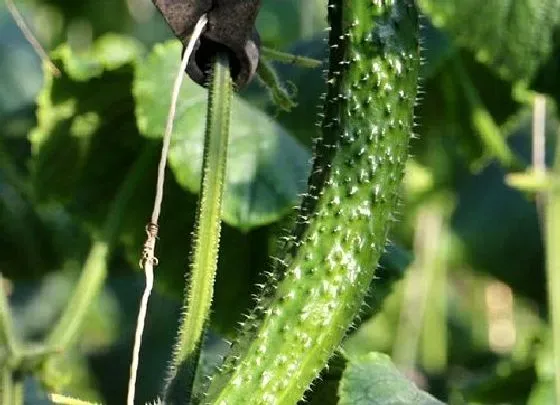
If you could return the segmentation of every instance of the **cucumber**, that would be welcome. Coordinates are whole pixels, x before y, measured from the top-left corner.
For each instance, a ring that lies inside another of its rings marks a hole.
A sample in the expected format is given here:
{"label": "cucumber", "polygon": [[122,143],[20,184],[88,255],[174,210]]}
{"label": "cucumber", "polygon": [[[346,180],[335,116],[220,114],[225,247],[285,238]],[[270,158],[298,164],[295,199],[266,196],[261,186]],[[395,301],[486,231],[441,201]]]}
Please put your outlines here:
{"label": "cucumber", "polygon": [[385,248],[388,229],[398,204],[398,193],[408,153],[408,144],[412,134],[419,65],[418,14],[413,0],[329,0],[330,44],[328,87],[323,113],[322,138],[316,143],[313,171],[309,181],[309,193],[303,199],[296,228],[284,261],[286,266],[282,275],[275,276],[275,282],[266,287],[256,309],[244,326],[239,340],[234,346],[224,365],[211,382],[205,402],[220,405],[253,404],[294,404],[300,399],[338,346],[359,310],[381,254]]}

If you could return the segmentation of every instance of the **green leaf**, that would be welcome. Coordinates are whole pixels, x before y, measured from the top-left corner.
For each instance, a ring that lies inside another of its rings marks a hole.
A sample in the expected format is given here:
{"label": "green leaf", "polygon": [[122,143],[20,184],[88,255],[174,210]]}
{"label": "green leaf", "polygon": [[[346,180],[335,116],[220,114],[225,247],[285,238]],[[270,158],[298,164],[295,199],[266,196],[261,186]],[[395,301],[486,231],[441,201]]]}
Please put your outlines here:
{"label": "green leaf", "polygon": [[[305,187],[305,181],[308,171],[309,152],[272,119],[237,96],[232,103],[231,128],[227,175],[223,205],[223,220],[229,224],[245,231],[256,226],[274,222],[290,210]],[[177,41],[156,46],[149,57],[136,71],[134,90],[138,126],[142,134],[149,138],[160,138],[163,133],[169,106],[171,90],[178,65],[181,47]],[[200,188],[200,175],[202,159],[207,92],[189,80],[183,86],[177,108],[177,113],[169,160],[170,166],[178,182],[189,191],[198,192]]]}
{"label": "green leaf", "polygon": [[[93,235],[100,232],[106,220],[110,206],[131,169],[147,149],[152,155],[143,171],[141,182],[137,186],[124,215],[119,239],[124,249],[122,253],[133,268],[137,269],[139,257],[146,237],[144,228],[153,207],[158,158],[162,143],[139,136],[134,113],[135,107],[132,95],[134,56],[129,45],[131,40],[125,37],[107,36],[95,43],[89,53],[75,53],[65,44],[53,53],[53,58],[63,73],[60,77],[53,77],[48,70],[45,76],[45,86],[38,98],[38,124],[30,136],[32,155],[30,164],[33,196],[38,202],[59,208],[51,216],[60,217],[59,211],[71,214],[71,223]],[[196,199],[177,185],[172,176],[167,176],[165,188],[165,202],[160,220],[160,240],[156,248],[162,270],[155,286],[180,296],[184,288],[184,273],[188,263],[186,251],[192,229]],[[61,245],[65,257],[79,255],[80,249],[74,247],[76,236],[71,232]],[[41,235],[23,223],[36,237]],[[61,232],[57,230],[54,235],[60,236]],[[33,257],[28,250],[29,259]],[[9,235],[14,236],[10,229]]]}
{"label": "green leaf", "polygon": [[263,44],[277,48],[284,47],[303,37],[309,37],[318,34],[324,30],[326,21],[326,8],[323,0],[308,0],[304,1],[296,0],[285,0],[280,2],[274,1],[263,1],[257,19],[256,26]]}
{"label": "green leaf", "polygon": [[555,386],[553,381],[541,381],[536,383],[534,387],[528,400],[527,405],[554,405],[557,403],[555,397]]}
{"label": "green leaf", "polygon": [[[108,32],[120,32],[125,33],[131,31],[131,27],[134,22],[133,17],[143,16],[142,7],[137,4],[133,7],[123,1],[109,1],[87,0],[78,1],[66,0],[38,0],[30,3],[38,8],[47,9],[58,17],[55,21],[62,26],[47,27],[54,31],[58,29],[63,32],[68,32],[70,27],[78,21],[90,29],[95,37]],[[141,21],[146,24],[145,18]]]}
{"label": "green leaf", "polygon": [[555,373],[560,371],[555,369],[554,362],[554,338],[552,328],[544,333],[537,351],[535,366],[537,377],[537,381],[532,388],[530,396],[527,402],[528,405],[552,405],[557,403],[555,387]]}
{"label": "green leaf", "polygon": [[436,26],[442,28],[453,36],[457,42],[474,52],[479,60],[494,67],[504,77],[515,80],[530,79],[538,67],[551,53],[553,45],[553,32],[560,19],[560,0],[466,0],[419,0],[420,6]]}
{"label": "green leaf", "polygon": [[63,63],[63,68],[70,79],[77,81],[86,81],[98,77],[105,71],[115,70],[127,64],[134,62],[143,52],[143,47],[134,39],[130,37],[112,34],[107,34],[95,42],[91,48],[86,52],[74,52],[67,43],[53,52],[52,58]]}
{"label": "green leaf", "polygon": [[418,389],[414,384],[401,374],[393,364],[388,356],[380,353],[371,353],[351,360],[343,374],[339,389],[340,405],[439,405],[444,404],[428,394]]}
{"label": "green leaf", "polygon": [[[0,224],[3,231],[0,236],[0,268],[4,277],[11,279],[22,279],[41,275],[60,263],[54,239],[49,232],[48,223],[40,215],[28,199],[18,190],[0,180]],[[0,169],[0,178],[1,180],[4,174]]]}
{"label": "green leaf", "polygon": [[61,77],[53,77],[49,71],[45,71],[45,85],[38,98],[38,125],[30,134],[32,153],[31,169],[34,191],[39,200],[60,203],[74,213],[79,212],[89,219],[104,221],[109,204],[129,169],[140,154],[145,142],[138,134],[133,114],[134,106],[131,92],[134,60],[140,55],[141,47],[135,41],[126,37],[111,35],[102,38],[94,44],[91,50],[85,53],[74,53],[68,45],[63,45],[53,53],[53,59],[62,71]]}

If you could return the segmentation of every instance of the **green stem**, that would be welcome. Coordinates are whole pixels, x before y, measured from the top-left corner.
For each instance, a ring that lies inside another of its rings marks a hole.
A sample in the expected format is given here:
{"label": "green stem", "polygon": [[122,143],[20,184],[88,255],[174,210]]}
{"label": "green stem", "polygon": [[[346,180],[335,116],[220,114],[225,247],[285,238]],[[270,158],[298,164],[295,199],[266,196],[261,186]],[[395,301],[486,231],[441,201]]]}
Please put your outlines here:
{"label": "green stem", "polygon": [[555,373],[555,391],[557,400],[560,400],[560,251],[558,247],[560,246],[560,133],[558,139],[552,183],[548,195],[546,211],[546,219],[545,223],[546,229],[547,272],[549,311],[549,318],[552,326],[553,346],[553,361]]}
{"label": "green stem", "polygon": [[[210,312],[216,271],[221,225],[221,209],[226,166],[229,131],[230,108],[232,93],[232,81],[227,58],[223,54],[218,54],[213,64],[213,77],[210,85],[201,187],[201,192],[196,224],[190,282],[185,300],[186,313],[181,321],[169,376],[164,393],[165,398],[169,398],[176,386],[190,395],[194,374],[193,370],[198,363],[201,344]],[[188,376],[186,384],[182,377],[186,371]]]}
{"label": "green stem", "polygon": [[1,383],[2,383],[1,390],[1,396],[0,396],[2,404],[11,404],[12,398],[13,387],[12,374],[12,370],[5,364],[2,370]]}
{"label": "green stem", "polygon": [[91,247],[79,280],[74,292],[57,324],[51,331],[46,342],[47,346],[57,346],[61,352],[74,342],[80,329],[84,322],[86,313],[89,308],[91,303],[101,289],[107,274],[107,261],[109,254],[109,247],[107,243],[100,240],[96,240]]}
{"label": "green stem", "polygon": [[511,169],[522,169],[523,167],[519,159],[510,148],[501,133],[500,129],[482,102],[475,86],[465,69],[458,55],[452,58],[456,74],[462,87],[468,102],[472,110],[472,123],[479,136],[481,141],[489,154],[499,160],[504,167]]}
{"label": "green stem", "polygon": [[92,302],[100,291],[107,276],[107,265],[109,256],[117,238],[128,204],[132,198],[137,187],[146,173],[146,169],[152,159],[155,150],[152,146],[147,146],[126,177],[109,211],[101,238],[94,240],[85,263],[79,280],[70,299],[57,323],[48,335],[46,341],[47,347],[55,347],[59,350],[63,350],[74,342],[85,320],[85,316]]}
{"label": "green stem", "polygon": [[16,376],[9,366],[5,365],[2,370],[1,381],[2,386],[1,387],[0,397],[2,405],[24,405],[24,398],[23,379]]}
{"label": "green stem", "polygon": [[315,68],[319,67],[323,63],[322,61],[306,57],[289,53],[279,51],[266,47],[262,47],[261,50],[262,57],[279,62],[283,63],[292,64],[305,68]]}
{"label": "green stem", "polygon": [[13,376],[13,390],[12,403],[9,405],[23,405],[24,403],[24,386],[23,377],[21,376]]}
{"label": "green stem", "polygon": [[6,293],[4,289],[4,280],[0,272],[0,342],[4,343],[7,350],[6,356],[9,362],[15,358],[19,357],[20,347],[14,332],[12,315],[10,314],[9,304]]}
{"label": "green stem", "polygon": [[428,373],[440,375],[445,373],[447,365],[448,344],[447,337],[447,303],[449,295],[447,289],[448,246],[450,238],[449,224],[451,211],[450,199],[445,194],[434,205],[434,214],[442,217],[441,230],[426,230],[433,234],[439,232],[439,239],[433,238],[430,242],[432,249],[426,252],[427,259],[431,262],[432,269],[425,269],[432,272],[432,283],[427,293],[428,301],[425,311],[421,335],[421,364]]}
{"label": "green stem", "polygon": [[257,71],[257,73],[260,80],[269,91],[273,102],[282,110],[289,111],[296,106],[296,103],[280,81],[272,64],[264,59],[260,59]]}
{"label": "green stem", "polygon": [[415,240],[415,255],[416,261],[408,272],[405,287],[403,303],[401,310],[401,317],[395,340],[393,356],[396,363],[408,369],[413,369],[417,361],[420,339],[427,320],[427,316],[431,311],[433,315],[433,306],[443,304],[433,298],[432,292],[438,283],[437,277],[442,275],[442,253],[445,219],[443,215],[445,201],[442,196],[438,199],[427,202],[419,209]]}

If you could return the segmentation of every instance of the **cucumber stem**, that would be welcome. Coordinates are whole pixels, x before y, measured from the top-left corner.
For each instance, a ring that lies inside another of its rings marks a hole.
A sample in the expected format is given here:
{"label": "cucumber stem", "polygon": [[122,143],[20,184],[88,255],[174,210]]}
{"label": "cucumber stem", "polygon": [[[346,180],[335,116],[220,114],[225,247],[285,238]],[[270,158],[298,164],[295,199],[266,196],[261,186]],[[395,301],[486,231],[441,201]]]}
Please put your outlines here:
{"label": "cucumber stem", "polygon": [[[231,99],[233,92],[233,85],[227,55],[220,53],[215,56],[212,66],[212,79],[210,84],[201,185],[201,191],[194,235],[193,256],[190,278],[184,304],[185,313],[180,322],[179,332],[168,377],[164,391],[164,397],[168,402],[170,397],[184,398],[191,396],[195,370],[199,360],[202,341],[209,318],[214,288],[220,236],[222,200],[226,171]],[[175,392],[177,387],[182,393]]]}

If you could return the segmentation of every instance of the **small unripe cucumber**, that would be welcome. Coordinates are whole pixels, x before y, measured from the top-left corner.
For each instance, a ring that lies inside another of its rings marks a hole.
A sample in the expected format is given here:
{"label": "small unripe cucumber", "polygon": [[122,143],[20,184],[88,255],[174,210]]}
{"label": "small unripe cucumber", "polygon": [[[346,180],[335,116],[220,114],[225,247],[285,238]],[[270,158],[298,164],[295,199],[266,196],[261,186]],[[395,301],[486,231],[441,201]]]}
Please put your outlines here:
{"label": "small unripe cucumber", "polygon": [[261,300],[259,321],[250,322],[221,370],[211,383],[206,402],[221,405],[254,404],[295,404],[302,396],[339,344],[359,310],[385,244],[392,215],[398,205],[398,189],[402,179],[413,125],[413,110],[416,98],[419,65],[418,20],[417,10],[413,0],[329,0],[329,19],[331,24],[328,90],[324,108],[323,137],[316,146],[314,168],[310,181],[310,194],[303,200],[300,227],[296,231],[294,253],[287,258],[288,266],[284,275],[270,295]]}

